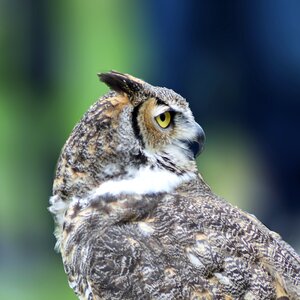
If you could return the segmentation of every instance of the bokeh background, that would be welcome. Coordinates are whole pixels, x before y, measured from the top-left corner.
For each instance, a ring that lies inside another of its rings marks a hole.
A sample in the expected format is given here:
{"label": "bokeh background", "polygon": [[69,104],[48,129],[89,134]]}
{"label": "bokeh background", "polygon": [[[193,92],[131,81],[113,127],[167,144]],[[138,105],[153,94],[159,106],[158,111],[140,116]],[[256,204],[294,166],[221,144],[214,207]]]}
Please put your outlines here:
{"label": "bokeh background", "polygon": [[198,121],[205,130],[207,137],[206,149],[199,159],[199,169],[214,191],[231,202],[254,214],[300,251],[300,199],[299,194],[300,156],[300,2],[289,0],[214,1],[154,0],[150,1],[96,0],[81,1],[1,0],[0,5],[0,256],[0,299],[76,299],[68,286],[59,255],[54,252],[53,221],[47,209],[56,162],[61,148],[73,127],[85,111],[107,88],[98,82],[97,73],[113,69],[132,74],[156,85],[171,87],[188,99]]}

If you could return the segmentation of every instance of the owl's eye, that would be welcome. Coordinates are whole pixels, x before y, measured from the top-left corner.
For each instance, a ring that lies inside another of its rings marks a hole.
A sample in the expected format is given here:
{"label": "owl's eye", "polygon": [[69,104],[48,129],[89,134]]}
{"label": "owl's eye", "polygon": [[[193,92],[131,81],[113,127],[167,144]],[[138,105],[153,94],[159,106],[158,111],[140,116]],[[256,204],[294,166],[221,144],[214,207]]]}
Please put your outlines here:
{"label": "owl's eye", "polygon": [[170,111],[167,111],[155,117],[156,122],[157,122],[160,127],[165,129],[166,128],[170,125],[172,120],[172,116]]}

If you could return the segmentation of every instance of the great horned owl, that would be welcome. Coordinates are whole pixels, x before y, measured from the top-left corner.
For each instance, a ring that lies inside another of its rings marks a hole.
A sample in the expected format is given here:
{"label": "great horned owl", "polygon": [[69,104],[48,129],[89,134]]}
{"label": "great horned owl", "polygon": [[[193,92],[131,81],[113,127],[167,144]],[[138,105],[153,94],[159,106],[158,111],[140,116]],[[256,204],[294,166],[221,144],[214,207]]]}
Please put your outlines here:
{"label": "great horned owl", "polygon": [[204,132],[196,122],[186,100],[172,90],[153,86],[129,75],[116,72],[100,74],[100,79],[110,87],[111,91],[98,100],[85,114],[68,139],[59,158],[54,184],[50,210],[55,215],[57,247],[61,253],[70,286],[81,299],[247,299],[300,299],[300,258],[290,246],[281,239],[279,235],[269,230],[253,216],[240,210],[214,194],[198,173],[195,158],[202,148],[204,141]]}

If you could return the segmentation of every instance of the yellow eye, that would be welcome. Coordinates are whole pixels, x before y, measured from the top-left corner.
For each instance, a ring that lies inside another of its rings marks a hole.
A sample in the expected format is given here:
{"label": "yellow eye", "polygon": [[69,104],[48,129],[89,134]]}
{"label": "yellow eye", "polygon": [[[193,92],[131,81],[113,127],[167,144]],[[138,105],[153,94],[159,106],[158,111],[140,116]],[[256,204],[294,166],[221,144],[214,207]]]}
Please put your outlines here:
{"label": "yellow eye", "polygon": [[171,118],[171,113],[168,111],[165,112],[161,114],[156,117],[155,118],[155,119],[159,126],[163,128],[167,128],[170,125],[172,117]]}

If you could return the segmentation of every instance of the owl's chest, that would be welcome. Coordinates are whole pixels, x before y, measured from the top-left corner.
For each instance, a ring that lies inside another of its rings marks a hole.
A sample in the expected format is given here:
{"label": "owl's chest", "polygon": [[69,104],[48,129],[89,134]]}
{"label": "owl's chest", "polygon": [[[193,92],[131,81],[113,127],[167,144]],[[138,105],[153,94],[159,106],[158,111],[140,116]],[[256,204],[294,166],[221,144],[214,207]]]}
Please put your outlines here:
{"label": "owl's chest", "polygon": [[[168,207],[162,206],[156,208],[149,216],[136,221],[110,226],[93,242],[98,254],[93,254],[96,261],[101,265],[102,271],[98,273],[100,277],[95,280],[102,289],[108,288],[111,294],[116,296],[116,282],[122,286],[122,290],[131,289],[133,297],[149,295],[152,299],[193,299],[197,296],[202,297],[209,293],[213,295],[211,288],[212,284],[209,279],[216,270],[220,269],[222,260],[219,254],[210,244],[199,223],[194,223],[193,218],[189,218],[185,211],[175,211]],[[110,287],[104,285],[108,277],[111,281]],[[119,298],[124,299],[124,295]]]}
{"label": "owl's chest", "polygon": [[[83,290],[91,291],[102,299],[237,299],[246,293],[259,295],[258,299],[272,299],[274,292],[270,276],[263,266],[255,266],[256,250],[245,238],[239,238],[245,225],[236,223],[234,216],[234,211],[227,211],[219,205],[206,204],[208,201],[198,202],[186,198],[169,195],[165,197],[163,202],[153,205],[155,198],[137,198],[133,201],[125,202],[112,202],[108,207],[99,205],[72,212],[69,219],[73,225],[65,227],[63,240],[61,244],[65,267],[69,276],[70,283],[79,294]],[[260,288],[256,291],[252,291],[252,280],[255,280],[253,287]]]}
{"label": "owl's chest", "polygon": [[[221,259],[218,254],[209,243],[205,234],[198,215],[198,222],[193,216],[192,207],[182,207],[172,200],[169,204],[156,206],[146,217],[139,217],[127,220],[109,212],[99,212],[99,207],[93,207],[74,213],[74,208],[68,217],[69,223],[64,229],[62,245],[62,252],[65,266],[71,282],[84,282],[82,275],[87,276],[101,295],[104,293],[125,299],[121,294],[131,288],[132,295],[161,295],[165,295],[166,299],[189,298],[196,291],[206,291],[210,282],[205,278],[218,268]],[[128,215],[123,210],[123,216]],[[78,278],[76,274],[82,274]]]}

